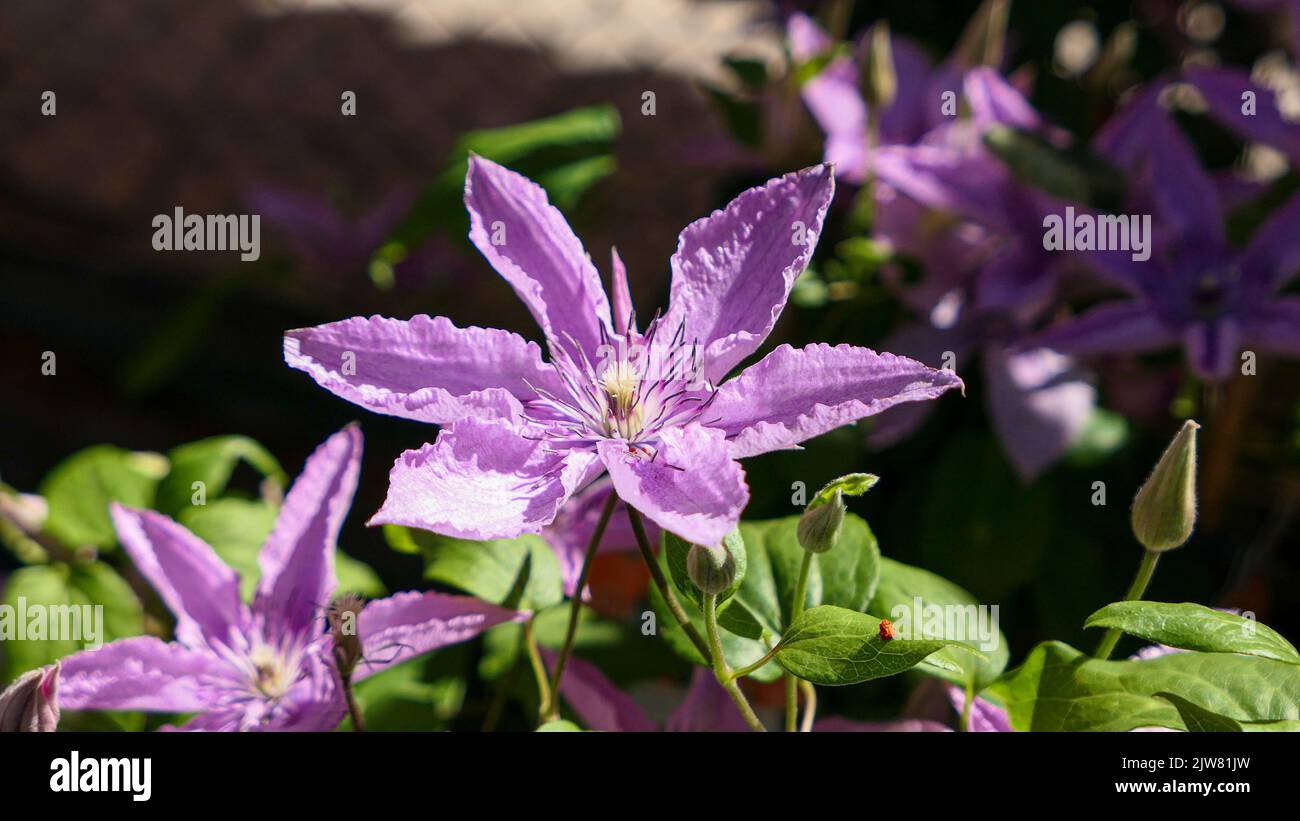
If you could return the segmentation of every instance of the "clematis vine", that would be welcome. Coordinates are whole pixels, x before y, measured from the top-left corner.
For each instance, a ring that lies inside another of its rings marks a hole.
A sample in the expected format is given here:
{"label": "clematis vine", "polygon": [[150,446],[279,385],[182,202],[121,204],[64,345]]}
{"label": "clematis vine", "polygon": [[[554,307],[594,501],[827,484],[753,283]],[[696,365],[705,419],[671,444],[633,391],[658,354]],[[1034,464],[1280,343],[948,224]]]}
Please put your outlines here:
{"label": "clematis vine", "polygon": [[[216,731],[276,730],[319,731],[334,729],[344,717],[346,705],[324,612],[335,589],[334,555],[337,537],[357,485],[362,444],[360,430],[351,425],[325,441],[310,458],[289,492],[260,556],[261,577],[251,605],[241,601],[239,577],[207,544],[165,515],[115,504],[110,511],[122,546],[177,619],[172,643],[148,635],[124,639],[64,658],[58,699],[63,710],[130,710],[198,714],[180,729]],[[415,656],[471,638],[497,624],[522,618],[520,614],[472,598],[435,593],[408,592],[369,602],[356,616],[355,631],[362,655],[350,677],[354,682]]]}
{"label": "clematis vine", "polygon": [[570,497],[607,471],[619,499],[685,540],[711,548],[736,527],[749,493],[738,459],[782,449],[901,403],[932,399],[962,383],[955,375],[902,357],[844,345],[780,346],[732,379],[725,379],[771,333],[796,279],[813,253],[834,188],[832,169],[824,164],[780,177],[740,195],[725,208],[685,228],[673,259],[669,308],[641,328],[629,296],[627,272],[614,254],[611,298],[577,237],[537,184],[488,160],[471,157],[465,191],[472,241],[523,300],[544,332],[549,359],[544,361],[539,347],[508,331],[456,326],[447,318],[357,318],[286,333],[285,360],[337,395],[375,411],[443,425],[435,443],[404,453],[392,468],[388,498],[370,524],[399,524],[469,539],[507,538],[543,530]]}

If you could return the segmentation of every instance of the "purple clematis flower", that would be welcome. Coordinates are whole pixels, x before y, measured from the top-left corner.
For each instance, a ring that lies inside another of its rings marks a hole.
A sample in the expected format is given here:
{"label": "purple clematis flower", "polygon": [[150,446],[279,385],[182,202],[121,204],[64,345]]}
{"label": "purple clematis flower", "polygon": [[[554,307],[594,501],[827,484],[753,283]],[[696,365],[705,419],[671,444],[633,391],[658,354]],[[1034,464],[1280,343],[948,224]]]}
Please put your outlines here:
{"label": "purple clematis flower", "polygon": [[[588,730],[608,732],[656,732],[660,727],[629,694],[621,690],[595,666],[575,656],[569,659],[560,693]],[[680,705],[668,718],[663,728],[666,732],[748,732],[749,728],[734,703],[709,670],[697,667],[693,671],[689,687]],[[948,732],[949,728],[938,722],[918,719],[878,722],[862,722],[829,715],[814,722],[813,732]],[[553,654],[543,650],[548,666],[553,660]]]}
{"label": "purple clematis flower", "polygon": [[[251,607],[240,600],[239,576],[193,533],[159,513],[113,505],[111,512],[122,546],[176,617],[176,640],[170,643],[151,636],[127,638],[63,659],[60,699],[63,710],[136,710],[200,714],[183,726],[187,730],[330,730],[341,721],[345,708],[323,612],[335,589],[334,556],[337,536],[356,488],[363,439],[355,424],[332,436],[317,449],[292,487],[260,556],[261,578]],[[357,617],[356,629],[365,656],[351,677],[355,682],[416,655],[471,638],[496,624],[520,618],[520,614],[468,597],[412,592],[369,602]]]}
{"label": "purple clematis flower", "polygon": [[738,459],[798,445],[803,441],[900,403],[930,399],[962,384],[956,376],[907,359],[844,345],[781,346],[733,379],[723,381],[770,334],[794,283],[811,256],[835,187],[830,167],[823,165],[786,175],[743,193],[726,207],[684,229],[673,259],[669,310],[640,331],[629,295],[626,271],[614,255],[612,306],[581,243],[538,185],[486,159],[471,157],[465,191],[473,242],[528,306],[544,332],[551,359],[543,361],[539,347],[503,330],[457,327],[445,318],[358,318],[286,333],[285,360],[337,395],[378,412],[444,425],[435,443],[402,454],[391,471],[388,498],[370,524],[393,523],[469,539],[507,538],[543,530],[570,497],[607,471],[620,498],[659,525],[694,543],[714,547],[736,526],[749,494]]}
{"label": "purple clematis flower", "polygon": [[1131,301],[1107,302],[1034,338],[1033,343],[1077,356],[1120,351],[1148,351],[1182,344],[1192,369],[1206,380],[1226,380],[1239,366],[1238,355],[1244,348],[1300,358],[1300,298],[1278,295],[1300,268],[1300,195],[1280,207],[1258,228],[1245,248],[1229,247],[1218,190],[1198,161],[1193,147],[1158,101],[1155,92],[1139,96],[1098,136],[1098,146],[1132,175],[1136,212],[1154,214],[1154,254],[1147,262],[1134,262],[1126,252],[1095,252],[1089,256],[1099,272],[1137,298]]}

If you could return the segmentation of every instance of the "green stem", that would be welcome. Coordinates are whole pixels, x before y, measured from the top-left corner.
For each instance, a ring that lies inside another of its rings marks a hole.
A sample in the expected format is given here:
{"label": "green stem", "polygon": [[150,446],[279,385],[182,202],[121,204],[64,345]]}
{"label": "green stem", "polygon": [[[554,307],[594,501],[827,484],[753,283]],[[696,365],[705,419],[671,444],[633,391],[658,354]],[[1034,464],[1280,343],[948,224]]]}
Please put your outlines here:
{"label": "green stem", "polygon": [[733,680],[742,678],[748,676],[762,668],[774,658],[779,647],[779,645],[772,647],[764,656],[754,663],[732,671],[731,676]]}
{"label": "green stem", "polygon": [[960,730],[963,732],[969,732],[969,725],[973,702],[975,697],[974,686],[974,678],[972,675],[968,680],[966,684],[964,701],[960,719]]}
{"label": "green stem", "polygon": [[694,626],[672,590],[652,550],[639,514],[632,506],[628,504],[627,511],[641,554],[655,584],[675,619],[707,663],[711,658],[711,650]]}
{"label": "green stem", "polygon": [[805,707],[802,721],[800,725],[800,732],[811,732],[815,720],[817,705],[817,700],[815,688],[811,682],[800,679],[799,686],[804,695]]}
{"label": "green stem", "polygon": [[556,659],[550,683],[548,697],[544,700],[540,718],[543,723],[559,719],[560,685],[564,670],[573,647],[580,618],[583,591],[586,587],[591,564],[618,499],[617,494],[611,492],[601,514],[586,551],[571,603],[570,615],[564,642]]}
{"label": "green stem", "polygon": [[[1134,580],[1122,601],[1136,601],[1142,598],[1153,575],[1160,553],[1148,550],[1145,553]],[[1117,644],[1122,632],[1118,629],[1112,628],[1105,635],[1094,653],[1094,657],[1103,660],[1108,659]]]}
{"label": "green stem", "polygon": [[[538,647],[535,635],[535,614],[524,623],[523,632],[525,648],[535,677],[539,695],[539,704],[550,706],[552,701],[552,689],[547,678],[547,672]],[[558,698],[554,700],[558,703]]]}
{"label": "green stem", "polygon": [[704,620],[711,650],[712,664],[716,679],[728,693],[751,729],[757,732],[765,732],[766,729],[757,717],[748,701],[734,679],[725,659],[717,621],[717,594],[707,594],[704,600]]}
{"label": "green stem", "polygon": [[[800,567],[791,608],[791,624],[801,615],[804,610],[808,581],[813,555],[810,551],[804,551],[803,559]],[[785,732],[796,732],[798,724],[798,680],[793,674],[787,673],[785,677],[786,704],[785,717]]]}

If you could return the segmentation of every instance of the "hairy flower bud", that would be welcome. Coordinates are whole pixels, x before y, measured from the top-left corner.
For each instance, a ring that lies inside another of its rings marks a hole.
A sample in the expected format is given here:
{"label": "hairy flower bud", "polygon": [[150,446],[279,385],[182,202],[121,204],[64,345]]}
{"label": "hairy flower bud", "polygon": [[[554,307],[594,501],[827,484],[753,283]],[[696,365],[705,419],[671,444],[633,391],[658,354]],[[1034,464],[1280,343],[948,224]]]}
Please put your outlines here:
{"label": "hairy flower bud", "polygon": [[1179,547],[1187,541],[1193,530],[1196,518],[1196,432],[1200,426],[1194,421],[1188,419],[1163,454],[1152,473],[1135,497],[1131,517],[1132,529],[1138,541],[1149,550],[1159,552]]}
{"label": "hairy flower bud", "polygon": [[327,618],[333,642],[333,654],[340,674],[345,680],[349,678],[356,666],[363,657],[363,650],[358,630],[359,617],[364,605],[362,598],[355,594],[347,593],[342,595],[332,603],[327,613]]}
{"label": "hairy flower bud", "polygon": [[713,550],[692,544],[687,556],[687,569],[690,580],[706,595],[715,595],[724,592],[735,580],[737,572],[736,562],[730,551],[723,549]]}
{"label": "hairy flower bud", "polygon": [[812,553],[824,553],[833,548],[837,540],[845,517],[846,507],[843,501],[843,492],[837,489],[829,500],[822,504],[807,509],[801,517],[797,526],[797,539],[803,548]]}
{"label": "hairy flower bud", "polygon": [[60,664],[30,671],[19,677],[11,686],[0,693],[0,732],[55,732],[59,720],[58,691]]}

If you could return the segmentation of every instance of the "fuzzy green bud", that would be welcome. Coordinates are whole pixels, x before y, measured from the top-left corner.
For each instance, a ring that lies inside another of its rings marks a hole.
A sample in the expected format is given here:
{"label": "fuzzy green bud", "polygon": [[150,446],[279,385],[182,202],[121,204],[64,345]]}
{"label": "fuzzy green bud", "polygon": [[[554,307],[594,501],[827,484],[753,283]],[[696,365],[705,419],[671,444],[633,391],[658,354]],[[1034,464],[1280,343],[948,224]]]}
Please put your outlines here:
{"label": "fuzzy green bud", "polygon": [[687,570],[690,581],[706,595],[714,595],[722,593],[728,589],[736,578],[737,570],[736,562],[730,551],[723,549],[712,550],[698,545],[692,545],[687,556]]}
{"label": "fuzzy green bud", "polygon": [[1182,546],[1192,534],[1196,519],[1196,432],[1200,426],[1194,421],[1188,419],[1163,454],[1152,473],[1136,495],[1132,508],[1131,523],[1136,538],[1147,550],[1159,552]]}
{"label": "fuzzy green bud", "polygon": [[796,532],[799,543],[806,550],[812,553],[824,553],[833,548],[837,540],[845,517],[846,507],[843,501],[843,492],[837,488],[829,499],[820,505],[812,506],[805,510],[798,523]]}

